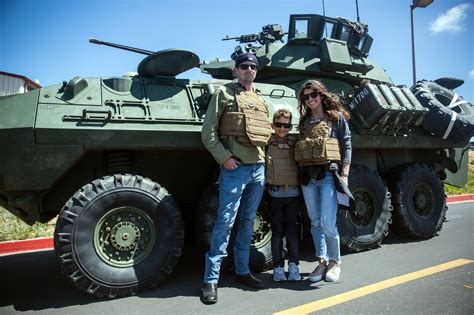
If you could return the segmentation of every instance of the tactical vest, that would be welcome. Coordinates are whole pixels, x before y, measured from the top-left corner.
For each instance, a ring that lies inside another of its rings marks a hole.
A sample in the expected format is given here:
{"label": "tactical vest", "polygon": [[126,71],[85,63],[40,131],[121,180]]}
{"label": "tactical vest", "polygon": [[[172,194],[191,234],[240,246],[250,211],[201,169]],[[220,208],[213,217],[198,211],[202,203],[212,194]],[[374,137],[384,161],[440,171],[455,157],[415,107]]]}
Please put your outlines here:
{"label": "tactical vest", "polygon": [[276,185],[298,185],[298,170],[296,162],[294,158],[294,151],[295,139],[292,137],[287,137],[287,141],[284,143],[277,143],[276,138],[271,136],[266,155],[266,180],[269,184]]}
{"label": "tactical vest", "polygon": [[220,119],[219,126],[219,135],[220,139],[225,140],[232,136],[236,138],[237,142],[244,144],[256,146],[266,146],[271,135],[271,130],[268,118],[268,109],[266,104],[255,92],[245,90],[236,84],[230,84],[229,87],[233,90],[237,107],[237,111],[233,112],[226,108]]}
{"label": "tactical vest", "polygon": [[308,118],[308,120],[304,122],[301,129],[302,133],[300,139],[295,146],[295,159],[299,166],[314,165],[319,165],[326,164],[330,161],[341,161],[339,144],[337,139],[330,137],[331,128],[332,126],[331,122],[325,119],[315,123],[310,123]]}

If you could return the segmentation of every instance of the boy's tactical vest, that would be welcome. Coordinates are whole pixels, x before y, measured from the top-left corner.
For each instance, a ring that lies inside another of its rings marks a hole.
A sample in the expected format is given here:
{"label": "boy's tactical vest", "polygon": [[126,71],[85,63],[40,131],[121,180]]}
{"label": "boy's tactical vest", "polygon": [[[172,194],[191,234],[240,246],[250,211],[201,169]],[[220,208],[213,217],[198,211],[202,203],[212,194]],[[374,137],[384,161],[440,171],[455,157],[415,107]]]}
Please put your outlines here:
{"label": "boy's tactical vest", "polygon": [[234,91],[237,108],[237,112],[232,112],[226,109],[221,118],[219,124],[219,137],[223,140],[227,139],[231,136],[235,137],[239,143],[257,146],[266,146],[271,135],[271,130],[268,118],[268,108],[264,101],[258,97],[256,93],[250,91],[246,91],[236,84],[232,84],[228,86]]}
{"label": "boy's tactical vest", "polygon": [[294,158],[294,153],[295,139],[290,136],[287,137],[287,141],[284,143],[277,143],[276,139],[274,136],[270,139],[266,155],[266,180],[269,184],[276,185],[298,185],[298,170],[296,162]]}
{"label": "boy's tactical vest", "polygon": [[299,166],[314,165],[319,165],[326,164],[330,161],[341,161],[340,150],[338,140],[334,138],[330,138],[331,126],[332,126],[331,122],[326,119],[320,121],[312,124],[309,124],[309,119],[304,122],[301,129],[302,133],[300,137],[301,140],[296,143],[295,148],[295,159]]}

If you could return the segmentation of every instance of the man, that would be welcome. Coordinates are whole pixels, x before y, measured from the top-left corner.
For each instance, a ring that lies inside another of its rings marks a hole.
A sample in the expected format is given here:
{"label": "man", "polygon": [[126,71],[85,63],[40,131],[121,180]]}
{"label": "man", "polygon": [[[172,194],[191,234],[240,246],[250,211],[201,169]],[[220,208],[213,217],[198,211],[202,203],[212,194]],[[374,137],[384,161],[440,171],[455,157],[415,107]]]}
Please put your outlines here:
{"label": "man", "polygon": [[250,247],[253,231],[253,222],[263,193],[265,177],[264,168],[264,160],[265,156],[264,147],[267,143],[271,133],[268,117],[268,107],[258,91],[252,87],[258,68],[258,60],[254,54],[248,53],[236,56],[234,73],[237,78],[237,82],[228,83],[222,86],[214,93],[206,113],[202,130],[202,142],[220,165],[219,188],[219,205],[215,224],[211,235],[210,250],[205,256],[205,266],[204,283],[201,293],[201,301],[206,304],[212,304],[217,302],[217,287],[222,259],[227,256],[226,248],[228,244],[232,228],[238,212],[239,216],[238,229],[233,248],[234,253],[235,275],[236,281],[253,288],[258,289],[263,287],[262,281],[251,274],[248,266]]}

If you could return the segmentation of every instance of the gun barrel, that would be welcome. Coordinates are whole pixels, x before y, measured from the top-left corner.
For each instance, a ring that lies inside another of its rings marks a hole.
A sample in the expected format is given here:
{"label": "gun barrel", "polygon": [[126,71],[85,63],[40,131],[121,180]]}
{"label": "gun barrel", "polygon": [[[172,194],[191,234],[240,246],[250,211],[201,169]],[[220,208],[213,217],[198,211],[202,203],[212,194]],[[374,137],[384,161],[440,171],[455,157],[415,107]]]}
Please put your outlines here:
{"label": "gun barrel", "polygon": [[91,37],[88,42],[99,45],[104,45],[121,49],[129,51],[146,55],[150,55],[154,53],[154,51],[151,51],[133,47],[123,45],[104,41],[101,40],[93,37]]}
{"label": "gun barrel", "polygon": [[247,35],[243,35],[236,37],[231,37],[227,36],[221,40],[224,40],[222,41],[229,40],[235,40],[241,43],[245,43],[258,41],[259,35],[260,34],[245,34]]}
{"label": "gun barrel", "polygon": [[225,38],[222,38],[223,41],[228,40],[237,40],[240,38],[238,37],[229,37],[227,34]]}

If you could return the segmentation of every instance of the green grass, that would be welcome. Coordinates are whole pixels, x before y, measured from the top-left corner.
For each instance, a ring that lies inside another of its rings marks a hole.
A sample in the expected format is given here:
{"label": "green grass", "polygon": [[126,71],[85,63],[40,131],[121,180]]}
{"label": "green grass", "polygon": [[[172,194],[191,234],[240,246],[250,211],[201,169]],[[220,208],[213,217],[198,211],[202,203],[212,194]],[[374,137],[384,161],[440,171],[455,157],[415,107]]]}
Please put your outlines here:
{"label": "green grass", "polygon": [[474,173],[473,175],[472,173],[468,175],[468,181],[466,185],[462,188],[460,188],[445,184],[444,187],[445,191],[448,196],[454,195],[469,194],[474,194]]}
{"label": "green grass", "polygon": [[30,226],[22,221],[6,210],[0,206],[0,241],[19,240],[41,237],[52,237],[54,232],[55,225],[56,219],[54,219],[45,224],[38,223]]}

